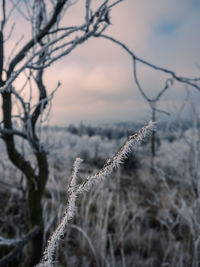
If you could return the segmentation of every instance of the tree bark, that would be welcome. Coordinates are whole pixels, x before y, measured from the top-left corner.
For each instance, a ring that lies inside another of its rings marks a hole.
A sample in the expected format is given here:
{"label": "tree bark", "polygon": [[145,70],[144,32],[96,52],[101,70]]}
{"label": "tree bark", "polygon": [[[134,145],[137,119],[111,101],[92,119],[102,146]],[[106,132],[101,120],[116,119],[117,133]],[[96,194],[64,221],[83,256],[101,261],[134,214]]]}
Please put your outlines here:
{"label": "tree bark", "polygon": [[[155,161],[156,149],[155,145],[156,147],[155,141],[156,143],[156,131],[154,130],[152,131],[151,142],[151,174],[154,174],[155,170]],[[152,109],[152,121],[155,122],[156,120],[156,111],[154,106]]]}
{"label": "tree bark", "polygon": [[[42,198],[48,177],[48,166],[46,152],[43,150],[39,150],[35,154],[37,160],[38,168],[38,174],[36,174],[31,165],[16,149],[13,135],[5,135],[4,138],[9,158],[14,165],[24,173],[27,179],[27,184],[28,196],[27,205],[29,213],[29,230],[38,225],[40,229],[39,233],[35,236],[31,242],[30,264],[28,265],[31,267],[38,263],[40,259],[42,254],[43,242],[43,232],[44,224],[43,226],[42,207]],[[5,129],[12,129],[12,124],[11,117],[12,110],[11,93],[6,92],[2,94],[3,98],[3,120]]]}
{"label": "tree bark", "polygon": [[35,226],[39,226],[40,230],[38,234],[32,239],[31,244],[31,255],[29,265],[31,267],[35,266],[40,260],[42,255],[43,249],[44,224],[43,219],[43,215],[42,198],[45,188],[46,183],[48,179],[48,166],[47,159],[45,151],[43,151],[38,153],[37,152],[36,156],[38,163],[39,169],[39,173],[37,177],[32,177],[27,179],[28,181],[28,198],[29,220],[29,228],[31,229]]}

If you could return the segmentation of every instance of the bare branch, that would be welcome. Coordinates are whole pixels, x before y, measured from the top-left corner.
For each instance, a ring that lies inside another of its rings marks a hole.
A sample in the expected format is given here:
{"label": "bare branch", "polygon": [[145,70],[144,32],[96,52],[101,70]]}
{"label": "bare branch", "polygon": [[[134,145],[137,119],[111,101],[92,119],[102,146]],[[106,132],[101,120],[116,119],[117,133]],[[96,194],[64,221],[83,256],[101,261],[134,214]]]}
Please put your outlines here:
{"label": "bare branch", "polygon": [[9,62],[12,56],[16,50],[18,46],[24,38],[24,36],[23,34],[15,44],[10,53],[8,57],[7,64],[9,64]]}
{"label": "bare branch", "polygon": [[27,135],[24,133],[14,129],[0,129],[0,133],[3,135],[16,135],[21,137],[25,139],[27,139]]}
{"label": "bare branch", "polygon": [[7,37],[5,38],[4,43],[8,41],[10,38],[13,32],[15,27],[15,23],[13,23],[11,27],[10,32],[9,32]]}
{"label": "bare branch", "polygon": [[199,91],[200,90],[200,86],[194,81],[199,81],[199,78],[187,78],[179,76],[173,71],[172,71],[168,69],[157,66],[142,59],[138,57],[123,43],[119,41],[112,37],[105,35],[101,34],[99,35],[95,35],[95,37],[101,37],[111,41],[117,44],[121,47],[127,52],[131,55],[132,59],[141,63],[145,65],[158,71],[164,72],[164,73],[168,74],[177,81],[191,86]]}
{"label": "bare branch", "polygon": [[169,87],[170,86],[174,85],[173,84],[173,80],[171,79],[167,79],[165,83],[165,86],[157,95],[152,101],[157,102],[159,101],[161,97],[166,91]]}
{"label": "bare branch", "polygon": [[2,0],[2,8],[3,18],[1,22],[1,31],[3,31],[6,21],[6,13],[5,4],[5,0]]}
{"label": "bare branch", "polygon": [[[21,137],[26,140],[28,140],[33,147],[37,150],[38,150],[38,146],[39,147],[37,142],[32,138],[25,133],[15,129],[0,129],[1,137],[2,138],[4,139],[6,136],[13,136],[15,135]],[[21,167],[21,169],[23,169],[27,166],[26,165],[27,164],[28,167],[29,163],[30,162],[26,162],[25,164],[25,162],[24,160],[25,165],[25,166]],[[20,162],[19,165],[21,166]],[[14,165],[18,166],[17,164]]]}
{"label": "bare branch", "polygon": [[162,113],[168,116],[172,116],[171,115],[170,113],[166,111],[161,109],[155,108],[155,112],[156,111],[160,113]]}
{"label": "bare branch", "polygon": [[[0,179],[0,184],[8,188],[17,189],[17,190],[21,190],[21,187],[10,184],[5,182],[1,180]],[[1,244],[1,236],[0,238],[0,246]]]}
{"label": "bare branch", "polygon": [[14,262],[17,257],[19,257],[19,255],[21,255],[23,248],[27,243],[37,235],[40,230],[41,229],[37,226],[35,227],[29,231],[29,233],[23,238],[19,240],[13,240],[13,243],[10,239],[9,241],[10,245],[15,245],[16,243],[16,246],[9,254],[5,256],[1,259],[0,260],[0,266],[3,267],[10,266],[10,264]]}
{"label": "bare branch", "polygon": [[3,82],[2,79],[3,68],[4,62],[4,46],[3,37],[3,33],[4,32],[0,31],[0,85],[1,87]]}
{"label": "bare branch", "polygon": [[118,0],[116,1],[107,7],[110,9],[113,8],[113,7],[121,2],[125,1],[123,0]]}
{"label": "bare branch", "polygon": [[21,50],[14,58],[11,62],[9,68],[8,73],[8,77],[10,76],[13,71],[15,67],[25,56],[28,50],[35,44],[35,40],[38,42],[44,37],[55,23],[56,23],[57,19],[57,18],[61,12],[66,2],[68,2],[68,0],[59,0],[56,5],[52,16],[48,23],[45,26],[39,33],[36,37],[30,40]]}
{"label": "bare branch", "polygon": [[20,0],[18,0],[17,3],[15,3],[8,13],[6,23],[8,21],[13,12],[19,4],[20,2]]}
{"label": "bare branch", "polygon": [[86,24],[89,24],[89,20],[90,8],[91,0],[86,0],[86,11],[85,20]]}
{"label": "bare branch", "polygon": [[20,7],[19,3],[20,5],[20,1],[19,0],[16,4],[13,0],[10,0],[12,4],[13,8],[13,10],[16,9],[20,14],[20,15],[28,21],[30,21],[30,18],[26,16],[26,14],[22,11],[24,10]]}
{"label": "bare branch", "polygon": [[144,98],[146,101],[151,102],[151,100],[146,94],[142,88],[138,79],[137,72],[137,62],[133,56],[133,73],[136,85],[137,85],[137,87],[141,94]]}
{"label": "bare branch", "polygon": [[[12,86],[12,91],[13,95],[17,96],[16,97],[20,102],[24,111],[25,114],[26,112],[26,106],[24,100],[20,95],[20,94],[16,92],[14,88]],[[27,82],[28,81],[26,81],[25,86]]]}
{"label": "bare branch", "polygon": [[71,27],[66,27],[58,28],[54,30],[50,31],[47,33],[48,35],[57,33],[62,31],[66,31],[65,32],[69,30],[74,30],[78,27],[74,26],[69,26]]}

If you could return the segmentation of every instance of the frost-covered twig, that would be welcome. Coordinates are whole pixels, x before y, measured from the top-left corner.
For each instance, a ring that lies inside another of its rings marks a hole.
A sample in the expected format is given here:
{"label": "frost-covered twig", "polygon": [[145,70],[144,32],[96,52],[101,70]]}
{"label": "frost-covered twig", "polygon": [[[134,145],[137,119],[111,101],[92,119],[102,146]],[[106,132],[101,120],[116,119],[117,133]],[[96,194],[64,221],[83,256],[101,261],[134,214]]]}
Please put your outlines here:
{"label": "frost-covered twig", "polygon": [[131,148],[136,148],[144,139],[146,137],[154,130],[155,130],[155,124],[151,120],[148,125],[144,127],[135,134],[131,136],[129,136],[126,142],[113,158],[107,160],[106,164],[103,167],[99,172],[93,175],[87,177],[83,183],[79,186],[77,190],[77,194],[81,194],[85,191],[87,191],[91,188],[93,184],[97,184],[97,183],[111,174],[114,169],[119,167],[127,157],[129,152],[130,152]]}
{"label": "frost-covered twig", "polygon": [[75,208],[76,208],[75,204],[77,196],[89,190],[93,185],[98,183],[105,178],[110,175],[115,168],[119,167],[119,165],[123,163],[124,159],[127,158],[128,154],[132,148],[136,148],[155,128],[155,125],[151,120],[148,125],[144,127],[135,134],[131,136],[129,136],[126,142],[113,158],[107,160],[106,164],[103,167],[99,172],[93,175],[86,178],[84,182],[77,187],[77,175],[81,165],[82,159],[78,158],[76,159],[73,167],[73,171],[71,181],[69,187],[69,192],[70,194],[68,202],[68,206],[66,210],[65,214],[61,222],[56,229],[50,238],[41,263],[40,263],[39,267],[50,267],[54,266],[54,253],[59,240],[62,235],[63,235],[65,227],[70,221],[73,217],[75,212]]}
{"label": "frost-covered twig", "polygon": [[14,246],[14,249],[12,250],[6,255],[0,259],[0,266],[2,267],[11,266],[15,266],[13,265],[16,260],[21,254],[25,245],[32,239],[36,236],[40,229],[38,226],[36,226],[28,232],[26,236],[20,239],[8,239],[1,237],[0,240],[0,245]]}
{"label": "frost-covered twig", "polygon": [[77,158],[74,163],[72,176],[70,185],[69,186],[69,190],[70,194],[67,208],[64,216],[61,222],[56,229],[48,241],[48,245],[46,249],[45,250],[42,262],[39,266],[42,267],[49,267],[54,265],[53,256],[54,258],[54,252],[56,248],[58,242],[61,236],[63,235],[65,227],[73,217],[74,216],[75,208],[75,203],[77,196],[76,184],[77,182],[77,175],[82,159],[78,158]]}

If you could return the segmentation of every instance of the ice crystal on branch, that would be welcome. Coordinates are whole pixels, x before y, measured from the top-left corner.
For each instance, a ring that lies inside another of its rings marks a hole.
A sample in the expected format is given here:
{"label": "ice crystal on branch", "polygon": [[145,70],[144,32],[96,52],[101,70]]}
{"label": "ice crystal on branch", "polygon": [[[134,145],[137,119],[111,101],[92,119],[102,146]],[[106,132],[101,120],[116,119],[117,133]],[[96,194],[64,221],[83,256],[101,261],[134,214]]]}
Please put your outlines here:
{"label": "ice crystal on branch", "polygon": [[98,182],[111,174],[114,169],[119,167],[127,157],[129,152],[130,152],[131,148],[136,148],[145,138],[145,137],[149,136],[152,131],[155,130],[155,126],[156,124],[151,121],[150,121],[147,126],[144,127],[135,134],[131,136],[129,136],[126,142],[116,154],[113,158],[107,160],[106,164],[103,167],[99,172],[91,176],[88,176],[83,183],[78,187],[77,192],[79,194],[89,190],[92,186],[93,184],[97,184]]}
{"label": "ice crystal on branch", "polygon": [[155,124],[151,120],[148,125],[144,127],[135,134],[131,136],[129,136],[127,140],[120,150],[116,154],[112,159],[108,159],[106,163],[100,171],[93,175],[87,177],[83,183],[77,186],[77,175],[81,165],[82,159],[78,158],[74,161],[73,170],[69,187],[69,194],[68,205],[64,216],[61,222],[56,229],[50,238],[48,242],[47,248],[45,250],[42,262],[38,267],[50,267],[54,266],[54,255],[56,247],[60,238],[64,233],[65,228],[70,222],[74,216],[76,205],[76,200],[77,196],[89,190],[94,184],[98,184],[102,180],[111,174],[114,169],[119,167],[127,157],[129,152],[130,152],[131,148],[136,148],[145,138],[145,137],[149,136],[152,131],[155,130]]}

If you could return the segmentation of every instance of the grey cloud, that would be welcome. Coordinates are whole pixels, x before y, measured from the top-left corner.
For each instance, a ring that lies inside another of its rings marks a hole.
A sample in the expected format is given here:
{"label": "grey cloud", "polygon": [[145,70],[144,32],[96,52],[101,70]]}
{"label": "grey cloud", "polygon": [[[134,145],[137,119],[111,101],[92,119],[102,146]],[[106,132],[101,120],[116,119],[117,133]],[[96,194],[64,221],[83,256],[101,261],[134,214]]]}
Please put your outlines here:
{"label": "grey cloud", "polygon": [[[139,117],[145,118],[149,116],[148,112],[149,108],[139,93],[133,81],[132,68],[132,62],[129,56],[119,47],[106,40],[97,39],[93,39],[80,46],[68,56],[52,66],[47,72],[45,76],[45,80],[50,93],[56,86],[57,80],[61,80],[62,86],[56,94],[53,103],[51,124],[65,124],[69,122],[85,120],[85,121],[122,120],[134,120]],[[200,43],[199,26],[200,26],[198,2],[197,0],[169,0],[165,1],[151,0],[126,0],[115,8],[111,14],[111,20],[112,24],[108,30],[107,33],[126,43],[137,55],[156,64],[173,69],[181,75],[198,75],[199,71],[195,66],[195,62],[200,63],[200,55],[199,51]],[[166,77],[158,72],[153,72],[149,69],[144,67],[139,67],[139,77],[147,93],[151,96],[160,90],[163,86]],[[71,25],[78,20],[81,24],[81,14],[84,10],[84,1],[80,1],[71,10],[69,9],[63,26]],[[175,101],[180,102],[180,99],[184,99],[184,90],[178,89],[176,84],[164,97],[161,104],[166,107],[168,103]],[[173,35],[162,35],[156,34],[155,29],[165,21],[180,24]],[[17,40],[17,35],[21,35],[23,28],[18,26],[17,32],[13,35],[12,44],[13,46]],[[11,46],[6,46],[7,53],[11,50]],[[19,25],[24,25],[21,20]]]}

